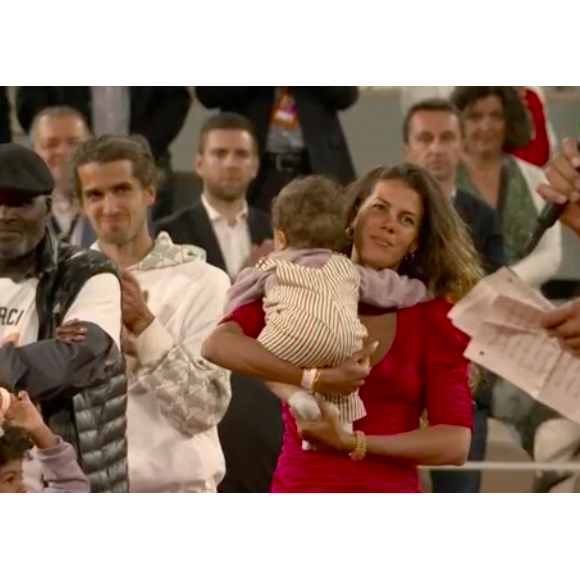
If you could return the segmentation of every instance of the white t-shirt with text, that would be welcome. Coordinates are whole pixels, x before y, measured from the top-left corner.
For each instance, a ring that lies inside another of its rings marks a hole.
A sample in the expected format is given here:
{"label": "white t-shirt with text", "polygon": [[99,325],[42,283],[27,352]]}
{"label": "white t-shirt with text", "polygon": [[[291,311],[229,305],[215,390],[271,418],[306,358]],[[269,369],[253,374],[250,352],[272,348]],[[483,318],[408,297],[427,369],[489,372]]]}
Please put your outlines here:
{"label": "white t-shirt with text", "polygon": [[[92,323],[98,326],[110,336],[118,347],[120,347],[121,321],[121,289],[119,281],[113,274],[105,273],[90,278],[85,284],[64,317],[63,322],[70,321],[76,319],[83,322]],[[10,335],[17,332],[20,336],[18,346],[25,346],[38,341],[39,322],[36,307],[36,293],[38,285],[38,279],[31,279],[16,283],[7,278],[0,278],[0,342]]]}
{"label": "white t-shirt with text", "polygon": [[[119,280],[112,274],[105,273],[90,278],[84,285],[64,317],[63,322],[77,320],[97,325],[111,337],[120,349],[121,319],[121,289]],[[38,286],[38,278],[31,279],[16,283],[7,278],[0,278],[0,343],[9,336],[15,333],[19,334],[18,346],[25,346],[38,342],[39,321],[36,309],[36,294]],[[41,464],[34,459],[25,463],[24,469],[27,486],[30,492],[39,493],[43,490]]]}

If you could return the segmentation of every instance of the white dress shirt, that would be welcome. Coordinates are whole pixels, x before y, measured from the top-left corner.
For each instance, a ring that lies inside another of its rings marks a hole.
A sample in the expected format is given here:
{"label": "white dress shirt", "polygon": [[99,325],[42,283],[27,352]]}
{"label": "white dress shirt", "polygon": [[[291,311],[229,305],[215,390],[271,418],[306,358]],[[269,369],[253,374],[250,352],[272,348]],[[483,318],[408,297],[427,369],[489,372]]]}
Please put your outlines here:
{"label": "white dress shirt", "polygon": [[91,87],[92,99],[92,119],[93,131],[96,136],[108,134],[119,135],[125,135],[129,133],[130,127],[130,100],[129,87],[107,86]]}
{"label": "white dress shirt", "polygon": [[202,194],[201,201],[207,213],[211,223],[223,256],[228,274],[233,279],[238,275],[252,252],[252,244],[248,221],[249,209],[246,203],[238,215],[233,225],[213,207],[209,203],[205,196]]}
{"label": "white dress shirt", "polygon": [[63,240],[72,245],[81,246],[82,244],[83,221],[77,206],[69,201],[66,197],[60,194],[55,190],[52,197],[52,217],[56,232]]}

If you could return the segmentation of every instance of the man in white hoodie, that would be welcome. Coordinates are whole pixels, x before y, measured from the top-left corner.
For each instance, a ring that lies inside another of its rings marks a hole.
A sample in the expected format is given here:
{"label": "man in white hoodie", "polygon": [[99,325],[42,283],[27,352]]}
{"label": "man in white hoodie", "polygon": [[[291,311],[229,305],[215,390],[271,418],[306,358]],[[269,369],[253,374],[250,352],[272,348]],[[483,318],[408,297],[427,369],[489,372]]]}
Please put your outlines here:
{"label": "man in white hoodie", "polygon": [[227,291],[230,285],[228,275],[205,262],[205,253],[196,247],[174,245],[166,233],[153,240],[148,227],[147,212],[155,203],[157,170],[154,159],[146,143],[137,138],[105,136],[84,142],[74,151],[71,164],[72,176],[81,207],[97,235],[95,247],[107,255],[122,270],[124,349],[128,359],[129,376],[128,427],[130,485],[132,493],[214,493],[225,474],[225,464],[217,433],[217,426],[225,414],[231,398],[230,375],[225,371],[200,357],[201,343],[221,320]]}

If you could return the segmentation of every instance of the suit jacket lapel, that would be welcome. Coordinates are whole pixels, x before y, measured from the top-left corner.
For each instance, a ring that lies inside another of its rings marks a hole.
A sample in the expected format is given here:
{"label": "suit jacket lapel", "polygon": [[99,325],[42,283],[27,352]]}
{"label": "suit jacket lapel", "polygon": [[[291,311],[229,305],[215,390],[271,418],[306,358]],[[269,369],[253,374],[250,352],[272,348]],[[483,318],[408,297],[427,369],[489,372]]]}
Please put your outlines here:
{"label": "suit jacket lapel", "polygon": [[454,205],[456,210],[462,218],[470,227],[474,227],[473,220],[474,216],[471,210],[470,198],[466,194],[461,191],[458,191],[454,200]]}
{"label": "suit jacket lapel", "polygon": [[202,243],[198,244],[206,251],[208,263],[216,267],[226,271],[225,261],[208,215],[203,206],[199,204],[192,209],[192,223],[187,226],[193,227],[195,232],[195,237],[199,239]]}
{"label": "suit jacket lapel", "polygon": [[259,212],[251,208],[250,207],[248,217],[248,222],[251,240],[253,245],[259,245],[268,239],[272,238],[272,234],[265,221]]}

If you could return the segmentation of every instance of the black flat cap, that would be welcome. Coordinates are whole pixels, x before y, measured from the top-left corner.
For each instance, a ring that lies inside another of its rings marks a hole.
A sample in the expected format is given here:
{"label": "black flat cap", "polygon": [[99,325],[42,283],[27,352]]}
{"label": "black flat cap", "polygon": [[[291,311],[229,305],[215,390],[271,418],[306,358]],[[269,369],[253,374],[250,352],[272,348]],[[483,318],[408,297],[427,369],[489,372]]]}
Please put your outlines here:
{"label": "black flat cap", "polygon": [[11,143],[0,145],[0,191],[15,191],[32,196],[46,195],[51,194],[54,187],[54,182],[50,171],[45,163],[35,152],[21,145]]}

